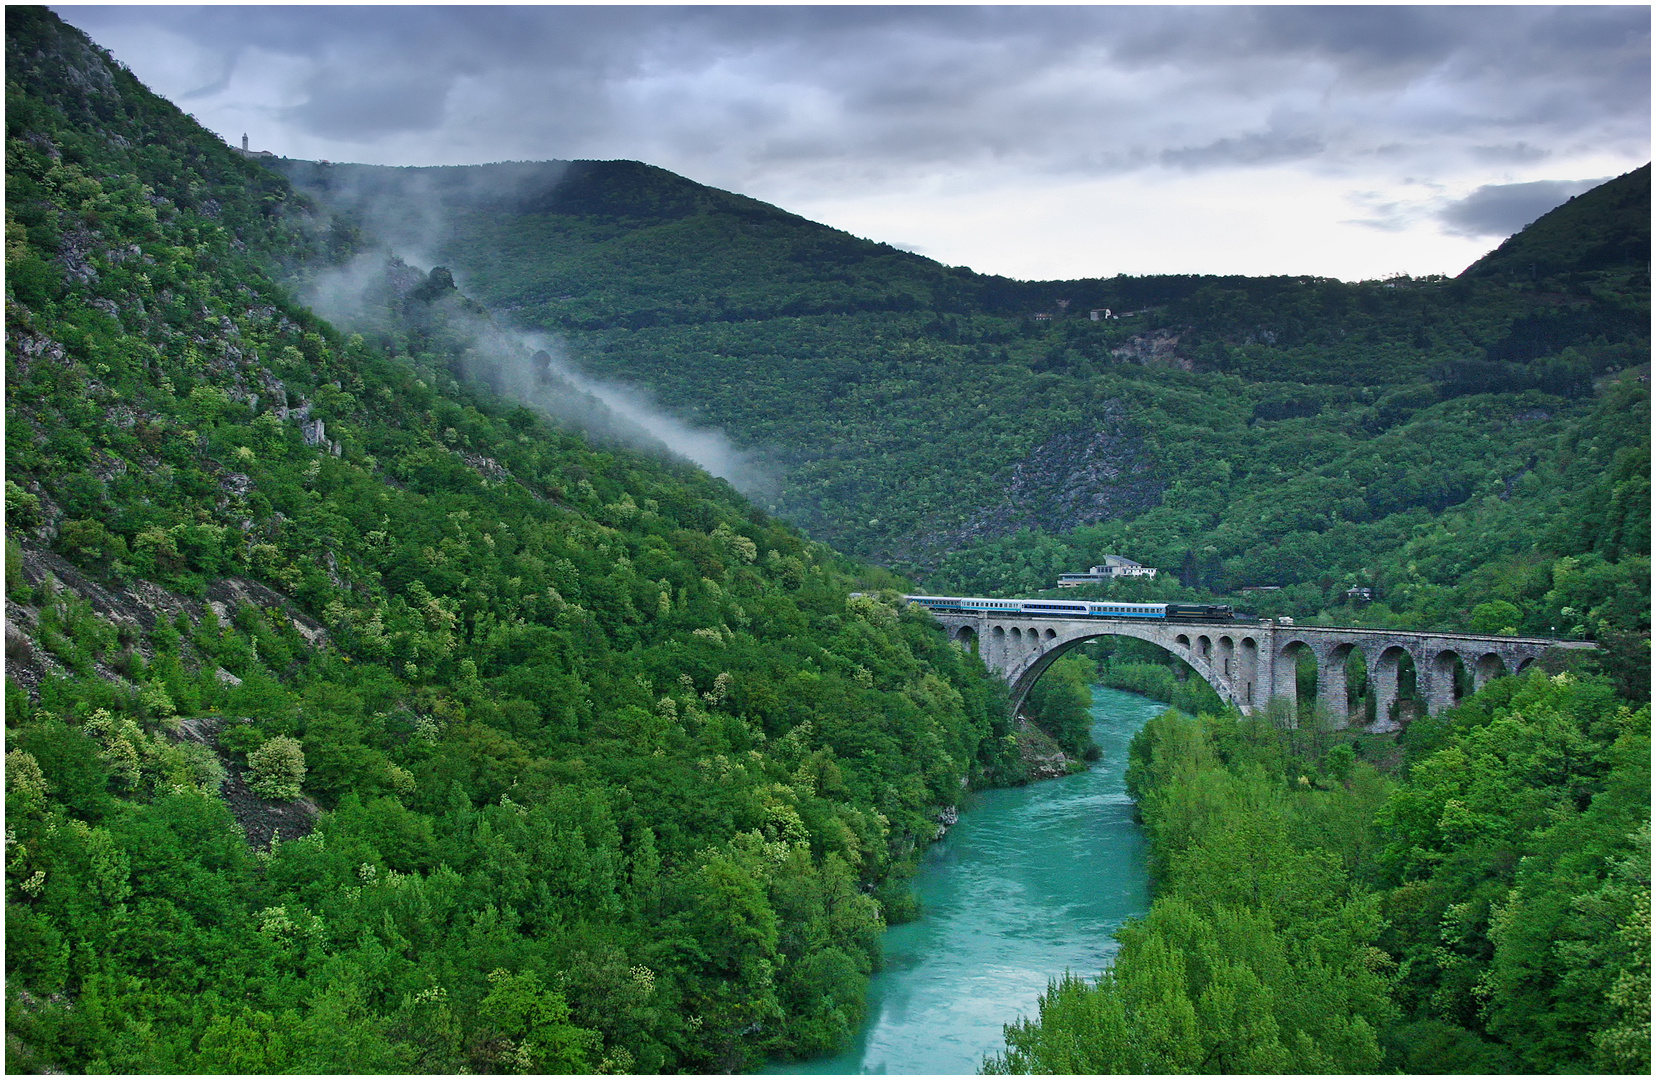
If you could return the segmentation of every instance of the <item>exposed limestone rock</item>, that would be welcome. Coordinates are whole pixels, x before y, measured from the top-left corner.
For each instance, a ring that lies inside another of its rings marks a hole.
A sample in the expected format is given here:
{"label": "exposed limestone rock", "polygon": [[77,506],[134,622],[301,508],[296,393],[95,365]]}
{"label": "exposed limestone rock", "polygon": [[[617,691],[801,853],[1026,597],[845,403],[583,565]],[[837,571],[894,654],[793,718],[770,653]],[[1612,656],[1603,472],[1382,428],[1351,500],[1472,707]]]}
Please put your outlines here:
{"label": "exposed limestone rock", "polygon": [[[249,578],[229,577],[210,581],[203,601],[182,596],[146,580],[135,580],[113,587],[93,580],[57,554],[25,546],[22,552],[22,579],[27,585],[54,590],[65,589],[87,601],[98,615],[113,623],[118,633],[133,640],[135,650],[148,661],[152,655],[143,639],[161,621],[173,622],[180,614],[196,624],[210,608],[222,623],[228,623],[243,602],[263,610],[279,610],[312,648],[328,648],[330,638],[324,626],[296,609],[285,596]],[[6,673],[32,695],[46,673],[63,673],[63,666],[35,641],[39,609],[8,600],[6,607]],[[124,684],[122,674],[100,661],[94,669],[100,677]]]}
{"label": "exposed limestone rock", "polygon": [[1111,350],[1110,355],[1116,358],[1140,364],[1173,366],[1188,371],[1194,368],[1193,361],[1179,354],[1177,350],[1182,334],[1182,330],[1162,328],[1144,334],[1136,335],[1124,344]]}
{"label": "exposed limestone rock", "polygon": [[929,546],[938,549],[1013,534],[1023,527],[1038,527],[1055,535],[1083,525],[1141,513],[1158,504],[1166,484],[1158,477],[1138,435],[1127,421],[1124,409],[1113,402],[1092,426],[1059,432],[1031,450],[1009,473],[1000,502],[973,515],[963,527],[934,535]]}
{"label": "exposed limestone rock", "polygon": [[1015,734],[1020,755],[1026,767],[1029,781],[1060,777],[1085,770],[1085,764],[1069,757],[1049,736],[1021,715],[1016,720]]}
{"label": "exposed limestone rock", "polygon": [[512,478],[511,473],[494,459],[472,451],[460,451],[460,456],[468,466],[475,470],[486,479],[493,480],[508,480]]}
{"label": "exposed limestone rock", "polygon": [[320,810],[317,804],[307,797],[287,801],[265,799],[254,793],[241,775],[240,763],[217,748],[217,737],[226,721],[218,717],[199,717],[176,720],[168,725],[168,734],[177,741],[195,742],[215,751],[225,769],[226,778],[219,793],[230,808],[251,846],[256,850],[267,850],[275,840],[292,840],[311,833]]}

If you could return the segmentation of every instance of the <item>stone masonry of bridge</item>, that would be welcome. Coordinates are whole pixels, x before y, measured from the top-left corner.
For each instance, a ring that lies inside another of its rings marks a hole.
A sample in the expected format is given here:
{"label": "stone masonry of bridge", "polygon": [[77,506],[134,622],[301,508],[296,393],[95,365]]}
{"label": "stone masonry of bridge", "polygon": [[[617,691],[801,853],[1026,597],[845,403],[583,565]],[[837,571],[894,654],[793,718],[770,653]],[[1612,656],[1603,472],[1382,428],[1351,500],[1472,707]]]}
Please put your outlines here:
{"label": "stone masonry of bridge", "polygon": [[1455,662],[1471,674],[1475,689],[1496,676],[1520,672],[1552,649],[1591,650],[1597,647],[1588,642],[1487,635],[1424,633],[1390,630],[1232,622],[1187,622],[1157,619],[1064,619],[1012,613],[934,614],[952,640],[975,651],[1011,686],[1014,715],[1038,677],[1060,656],[1083,641],[1104,636],[1128,636],[1159,645],[1186,663],[1217,692],[1220,699],[1247,715],[1263,709],[1274,698],[1282,698],[1290,710],[1296,706],[1298,652],[1308,649],[1317,661],[1317,700],[1339,726],[1348,724],[1347,663],[1353,651],[1362,653],[1376,697],[1375,731],[1395,730],[1391,706],[1398,698],[1400,660],[1408,654],[1416,672],[1416,689],[1433,715],[1455,704]]}

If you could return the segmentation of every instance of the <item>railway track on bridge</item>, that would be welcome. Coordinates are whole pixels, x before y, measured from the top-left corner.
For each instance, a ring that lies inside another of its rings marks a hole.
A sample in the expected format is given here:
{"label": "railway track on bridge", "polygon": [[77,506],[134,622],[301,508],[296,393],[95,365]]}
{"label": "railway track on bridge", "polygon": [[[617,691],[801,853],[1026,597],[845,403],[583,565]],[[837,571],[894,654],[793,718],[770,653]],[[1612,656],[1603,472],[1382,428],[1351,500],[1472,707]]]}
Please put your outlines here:
{"label": "railway track on bridge", "polygon": [[[1008,681],[1015,712],[1037,679],[1059,656],[1085,641],[1104,636],[1124,636],[1155,643],[1182,660],[1215,689],[1221,699],[1247,715],[1260,711],[1273,699],[1284,699],[1289,709],[1296,708],[1299,653],[1309,651],[1317,663],[1317,701],[1342,725],[1349,723],[1347,664],[1354,652],[1362,654],[1377,698],[1375,730],[1395,730],[1391,706],[1398,700],[1401,669],[1405,656],[1415,669],[1417,690],[1432,715],[1455,704],[1458,668],[1469,673],[1474,690],[1498,675],[1521,672],[1553,650],[1596,651],[1594,643],[1545,638],[1255,622],[1157,618],[1049,616],[1011,608],[971,612],[932,609],[955,642],[975,649],[989,667]],[[1043,602],[1006,601],[1007,605]]]}

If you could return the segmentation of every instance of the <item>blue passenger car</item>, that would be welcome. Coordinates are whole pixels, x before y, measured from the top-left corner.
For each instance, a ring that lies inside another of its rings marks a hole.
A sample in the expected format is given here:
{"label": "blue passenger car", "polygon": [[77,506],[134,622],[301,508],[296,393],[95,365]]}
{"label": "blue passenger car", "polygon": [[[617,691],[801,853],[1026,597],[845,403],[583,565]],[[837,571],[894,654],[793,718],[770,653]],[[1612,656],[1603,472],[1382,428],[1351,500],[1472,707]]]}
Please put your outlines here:
{"label": "blue passenger car", "polygon": [[982,613],[1067,618],[1113,618],[1158,619],[1167,617],[1167,605],[1160,603],[1133,603],[1097,601],[1030,600],[925,596],[913,595],[905,598],[940,613],[975,614]]}

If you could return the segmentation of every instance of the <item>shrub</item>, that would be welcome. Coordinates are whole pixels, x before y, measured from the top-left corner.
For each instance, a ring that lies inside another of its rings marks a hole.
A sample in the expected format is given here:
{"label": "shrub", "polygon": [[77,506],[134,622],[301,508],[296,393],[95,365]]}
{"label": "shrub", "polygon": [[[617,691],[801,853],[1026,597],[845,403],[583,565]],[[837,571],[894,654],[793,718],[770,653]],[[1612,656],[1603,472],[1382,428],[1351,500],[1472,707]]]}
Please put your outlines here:
{"label": "shrub", "polygon": [[251,770],[247,777],[249,785],[255,793],[265,798],[284,800],[298,798],[306,771],[303,751],[299,741],[287,736],[277,736],[268,740],[247,756]]}
{"label": "shrub", "polygon": [[1473,631],[1486,634],[1514,634],[1518,625],[1522,619],[1522,612],[1516,605],[1504,600],[1490,600],[1476,605],[1471,611],[1470,624]]}

